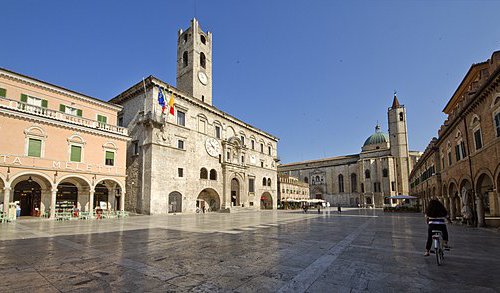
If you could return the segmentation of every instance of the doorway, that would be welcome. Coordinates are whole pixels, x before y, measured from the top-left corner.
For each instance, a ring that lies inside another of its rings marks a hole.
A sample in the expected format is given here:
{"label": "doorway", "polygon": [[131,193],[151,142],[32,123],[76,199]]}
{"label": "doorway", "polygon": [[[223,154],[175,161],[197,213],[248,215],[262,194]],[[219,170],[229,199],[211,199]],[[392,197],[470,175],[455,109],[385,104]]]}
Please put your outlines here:
{"label": "doorway", "polygon": [[28,180],[21,181],[15,185],[14,190],[14,202],[19,202],[19,204],[21,209],[20,216],[40,216],[41,194],[41,186],[29,177]]}

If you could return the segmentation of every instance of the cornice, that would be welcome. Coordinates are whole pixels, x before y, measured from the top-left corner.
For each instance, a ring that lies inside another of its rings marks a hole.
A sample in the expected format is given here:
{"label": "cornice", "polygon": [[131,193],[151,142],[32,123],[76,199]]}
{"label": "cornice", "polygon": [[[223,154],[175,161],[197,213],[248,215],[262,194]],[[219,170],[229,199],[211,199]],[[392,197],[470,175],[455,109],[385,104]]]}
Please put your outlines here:
{"label": "cornice", "polygon": [[60,86],[54,85],[37,79],[8,70],[0,68],[0,75],[8,79],[15,81],[20,82],[27,85],[35,87],[51,92],[84,101],[92,104],[101,106],[114,111],[120,111],[122,108],[122,106],[109,103],[87,95],[79,93],[75,91],[64,88]]}

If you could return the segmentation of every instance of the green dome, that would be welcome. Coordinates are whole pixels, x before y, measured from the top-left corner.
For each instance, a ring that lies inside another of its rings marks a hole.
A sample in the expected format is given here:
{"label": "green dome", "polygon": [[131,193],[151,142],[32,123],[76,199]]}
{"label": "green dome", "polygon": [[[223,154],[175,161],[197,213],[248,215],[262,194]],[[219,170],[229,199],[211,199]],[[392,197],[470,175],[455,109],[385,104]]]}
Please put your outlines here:
{"label": "green dome", "polygon": [[375,128],[375,133],[368,137],[364,143],[363,147],[368,145],[372,145],[376,144],[385,143],[389,142],[389,138],[388,134],[384,133],[380,131],[380,127],[378,124]]}

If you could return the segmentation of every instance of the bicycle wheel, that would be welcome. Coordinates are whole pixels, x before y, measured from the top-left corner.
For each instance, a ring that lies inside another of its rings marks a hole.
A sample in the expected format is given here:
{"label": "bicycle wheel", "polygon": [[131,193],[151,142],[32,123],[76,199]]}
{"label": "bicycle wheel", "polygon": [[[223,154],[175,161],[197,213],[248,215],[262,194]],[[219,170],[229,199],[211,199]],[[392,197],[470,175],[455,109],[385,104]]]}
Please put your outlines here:
{"label": "bicycle wheel", "polygon": [[442,265],[443,261],[443,251],[441,247],[440,247],[436,250],[436,254],[437,264],[438,266]]}

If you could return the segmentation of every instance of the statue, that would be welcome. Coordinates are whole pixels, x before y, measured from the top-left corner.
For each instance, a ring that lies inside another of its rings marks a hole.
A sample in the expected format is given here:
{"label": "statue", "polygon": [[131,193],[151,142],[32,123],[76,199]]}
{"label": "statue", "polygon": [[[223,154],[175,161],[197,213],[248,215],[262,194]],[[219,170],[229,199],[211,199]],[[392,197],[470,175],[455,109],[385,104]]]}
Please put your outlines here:
{"label": "statue", "polygon": [[463,218],[468,221],[471,219],[472,219],[472,212],[469,203],[469,193],[465,187],[463,187],[462,190],[462,197],[461,195],[462,203],[462,210],[461,210]]}

